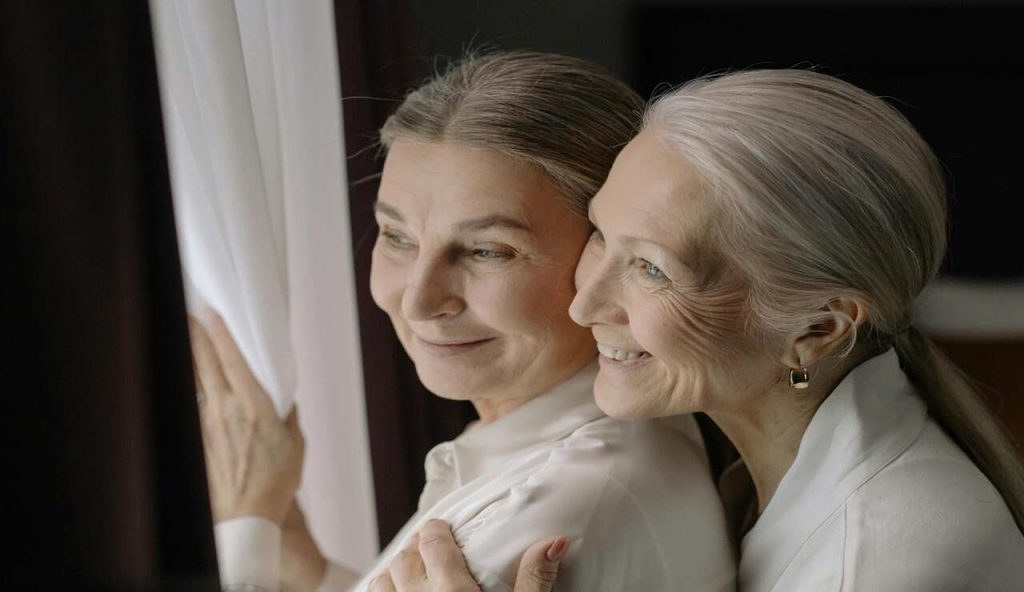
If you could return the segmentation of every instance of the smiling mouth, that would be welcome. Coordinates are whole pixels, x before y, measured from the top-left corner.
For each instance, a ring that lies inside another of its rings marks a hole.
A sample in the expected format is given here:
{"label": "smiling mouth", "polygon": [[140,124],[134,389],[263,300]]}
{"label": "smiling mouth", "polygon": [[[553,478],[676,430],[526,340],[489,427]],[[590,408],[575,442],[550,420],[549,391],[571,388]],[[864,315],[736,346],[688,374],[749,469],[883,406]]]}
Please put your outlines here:
{"label": "smiling mouth", "polygon": [[601,358],[601,362],[608,362],[632,365],[640,363],[651,358],[651,354],[642,350],[628,350],[615,348],[599,343],[597,347]]}

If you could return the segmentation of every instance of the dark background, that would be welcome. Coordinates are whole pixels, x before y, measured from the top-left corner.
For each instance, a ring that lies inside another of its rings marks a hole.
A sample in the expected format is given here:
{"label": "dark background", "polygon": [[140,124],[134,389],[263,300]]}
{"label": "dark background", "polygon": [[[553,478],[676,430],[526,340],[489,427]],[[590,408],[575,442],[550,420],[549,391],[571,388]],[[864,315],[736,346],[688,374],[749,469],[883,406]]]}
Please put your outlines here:
{"label": "dark background", "polygon": [[527,48],[566,53],[601,63],[635,87],[644,97],[699,75],[755,67],[811,67],[842,78],[889,99],[918,127],[950,172],[955,226],[946,270],[955,275],[986,278],[1024,276],[1024,242],[1017,236],[1014,216],[1007,215],[1019,200],[1016,179],[1024,121],[1021,111],[1024,81],[1024,5],[1018,2],[984,3],[956,2],[791,2],[586,0],[498,2],[410,0],[418,76],[427,77],[437,56],[458,56],[465,47]]}
{"label": "dark background", "polygon": [[4,342],[0,452],[4,490],[1,519],[8,549],[3,555],[0,582],[5,590],[215,591],[219,589],[190,354],[153,49],[146,2],[135,0],[84,0],[80,2],[0,2],[0,235],[4,252],[0,302]]}

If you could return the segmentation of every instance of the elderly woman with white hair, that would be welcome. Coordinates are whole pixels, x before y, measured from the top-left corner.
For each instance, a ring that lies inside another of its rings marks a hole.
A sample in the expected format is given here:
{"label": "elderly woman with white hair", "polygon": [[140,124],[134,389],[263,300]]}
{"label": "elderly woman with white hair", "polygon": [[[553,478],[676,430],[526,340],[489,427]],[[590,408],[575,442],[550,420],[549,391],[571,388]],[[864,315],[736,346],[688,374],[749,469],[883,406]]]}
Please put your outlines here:
{"label": "elderly woman with white hair", "polygon": [[[648,109],[641,133],[620,153],[603,188],[589,205],[594,231],[577,269],[577,295],[570,309],[573,320],[591,329],[602,355],[595,390],[598,405],[613,418],[636,419],[704,411],[721,427],[741,453],[742,465],[722,480],[731,495],[745,471],[753,490],[737,525],[741,546],[739,586],[743,592],[844,591],[1007,591],[1024,583],[1024,475],[1016,448],[967,380],[912,324],[911,309],[916,296],[937,273],[946,248],[947,211],[943,172],[934,154],[905,118],[879,98],[833,77],[808,71],[766,69],[696,80],[660,98]],[[434,581],[460,581],[456,550],[446,544],[447,532],[432,523],[424,578],[390,582],[398,591],[439,590]],[[529,560],[550,573],[551,565],[534,554]]]}

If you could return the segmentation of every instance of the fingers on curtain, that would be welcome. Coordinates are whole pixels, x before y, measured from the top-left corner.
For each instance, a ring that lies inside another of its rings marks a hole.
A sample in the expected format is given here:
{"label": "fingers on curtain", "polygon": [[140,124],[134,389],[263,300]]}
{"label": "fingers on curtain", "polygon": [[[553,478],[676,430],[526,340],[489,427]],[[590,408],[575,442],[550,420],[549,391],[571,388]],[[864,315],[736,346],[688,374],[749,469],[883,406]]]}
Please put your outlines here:
{"label": "fingers on curtain", "polygon": [[205,397],[218,397],[230,391],[230,384],[223,370],[216,348],[209,335],[200,322],[189,316],[189,326],[194,366],[198,378],[199,386]]}
{"label": "fingers on curtain", "polygon": [[[298,418],[298,410],[297,405],[293,405],[285,422],[291,439],[296,445],[298,449],[298,453],[300,457],[304,456],[306,443],[305,438],[301,430]],[[268,399],[267,399],[270,411],[273,411],[273,408]]]}
{"label": "fingers on curtain", "polygon": [[239,347],[223,319],[218,314],[210,312],[206,315],[208,319],[206,324],[209,335],[218,354],[223,371],[234,393],[244,396],[253,396],[256,389],[259,385]]}

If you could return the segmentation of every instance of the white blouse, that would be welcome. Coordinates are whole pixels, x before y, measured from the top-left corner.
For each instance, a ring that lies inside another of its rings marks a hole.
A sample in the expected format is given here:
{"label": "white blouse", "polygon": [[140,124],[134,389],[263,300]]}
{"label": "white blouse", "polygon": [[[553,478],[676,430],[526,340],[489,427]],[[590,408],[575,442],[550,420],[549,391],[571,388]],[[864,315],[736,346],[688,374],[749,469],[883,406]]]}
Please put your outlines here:
{"label": "white blouse", "polygon": [[[419,509],[380,556],[376,564],[353,590],[361,592],[426,520],[436,517],[450,522],[472,572],[485,592],[510,591],[521,554],[534,542],[552,535],[571,536],[571,549],[562,563],[556,588],[560,591],[722,592],[735,590],[736,566],[720,499],[711,479],[699,430],[692,416],[628,423],[607,418],[594,403],[592,389],[598,366],[595,362],[559,386],[490,424],[470,426],[462,435],[431,450],[426,459],[427,483],[420,498]],[[260,583],[264,586],[274,581],[279,542],[268,535],[267,521],[246,519],[217,526],[229,565],[221,565],[225,583]],[[330,569],[320,592],[336,591],[337,571]],[[245,543],[222,527],[240,531],[246,524],[265,533],[249,532]]]}
{"label": "white blouse", "polygon": [[926,407],[900,369],[896,353],[891,350],[862,364],[847,376],[816,412],[801,442],[796,459],[759,519],[742,541],[739,582],[742,592],[835,592],[864,591],[935,592],[1024,590],[1024,540],[1008,509],[993,485],[927,414]]}
{"label": "white blouse", "polygon": [[554,535],[570,536],[573,542],[560,568],[557,590],[587,592],[731,591],[735,589],[735,565],[721,503],[711,479],[700,433],[692,416],[641,422],[616,421],[604,415],[594,402],[592,390],[598,366],[594,363],[561,385],[488,425],[471,426],[460,437],[431,449],[426,461],[427,483],[420,499],[419,510],[381,555],[376,565],[355,589],[360,592],[427,519],[440,518],[450,522],[472,572],[486,592],[510,591],[521,554],[537,540]]}

